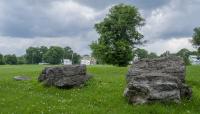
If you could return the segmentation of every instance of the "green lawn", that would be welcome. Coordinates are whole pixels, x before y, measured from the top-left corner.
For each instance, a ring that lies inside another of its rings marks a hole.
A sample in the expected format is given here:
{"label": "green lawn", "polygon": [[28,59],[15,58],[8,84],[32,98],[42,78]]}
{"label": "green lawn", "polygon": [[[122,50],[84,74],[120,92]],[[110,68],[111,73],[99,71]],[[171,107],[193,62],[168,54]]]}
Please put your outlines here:
{"label": "green lawn", "polygon": [[[0,66],[0,113],[5,114],[17,113],[18,114],[41,113],[48,114],[46,113],[58,114],[62,113],[67,114],[128,114],[200,114],[200,66],[191,66],[187,67],[187,83],[192,86],[193,90],[193,97],[191,101],[184,101],[179,104],[160,104],[160,103],[144,105],[132,105],[128,104],[126,100],[123,96],[123,92],[125,87],[125,75],[128,68],[124,67],[122,68],[110,66],[92,66],[88,67],[88,72],[93,74],[93,78],[87,82],[86,86],[82,88],[77,88],[69,90],[59,89],[52,87],[48,88],[43,86],[37,82],[37,78],[40,72],[46,66],[38,65],[27,65],[11,66],[8,65],[4,66]],[[11,78],[17,75],[26,75],[32,77],[32,81],[16,81]]]}

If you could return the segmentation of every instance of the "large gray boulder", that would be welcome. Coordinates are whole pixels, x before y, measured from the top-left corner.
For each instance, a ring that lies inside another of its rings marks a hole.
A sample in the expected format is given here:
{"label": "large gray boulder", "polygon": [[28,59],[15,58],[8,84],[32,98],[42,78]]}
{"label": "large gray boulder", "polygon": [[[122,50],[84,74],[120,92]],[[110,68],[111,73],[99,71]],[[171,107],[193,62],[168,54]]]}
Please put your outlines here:
{"label": "large gray boulder", "polygon": [[127,87],[124,92],[124,94],[130,103],[139,104],[157,101],[165,102],[166,101],[170,101],[179,102],[180,100],[185,98],[190,99],[192,94],[192,92],[191,88],[187,86],[184,82],[185,82],[185,66],[183,61],[182,58],[174,56],[170,56],[172,57],[165,57],[153,59],[145,59],[134,62],[132,66],[130,68],[127,75]]}
{"label": "large gray boulder", "polygon": [[38,81],[43,83],[48,86],[54,86],[62,88],[71,88],[77,86],[82,86],[89,78],[89,77],[86,72],[86,66],[84,65],[65,65],[65,66],[47,67],[44,69],[38,78]]}

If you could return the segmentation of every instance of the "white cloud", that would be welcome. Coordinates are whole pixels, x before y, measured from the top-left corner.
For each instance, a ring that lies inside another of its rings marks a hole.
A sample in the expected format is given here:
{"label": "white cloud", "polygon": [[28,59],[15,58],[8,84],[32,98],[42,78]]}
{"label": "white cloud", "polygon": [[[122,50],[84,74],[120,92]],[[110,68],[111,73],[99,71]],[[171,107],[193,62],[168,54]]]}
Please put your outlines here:
{"label": "white cloud", "polygon": [[198,26],[200,26],[200,15],[198,15],[200,10],[200,1],[198,0],[173,0],[168,4],[167,4],[162,7],[155,9],[152,11],[150,16],[146,17],[146,25],[142,30],[146,39],[151,40],[164,39],[168,39],[176,37],[176,38],[183,37],[190,37],[192,34],[194,28]]}
{"label": "white cloud", "polygon": [[[56,21],[60,24],[71,24],[73,21],[73,24],[81,24],[80,27],[83,24],[90,24],[90,22],[95,20],[95,18],[98,13],[93,9],[92,8],[81,5],[71,0],[67,1],[56,1],[52,2],[49,8],[51,9],[46,9],[46,13],[50,16],[51,19]],[[89,25],[84,25],[87,26]]]}
{"label": "white cloud", "polygon": [[82,37],[54,37],[48,38],[50,37],[45,37],[27,38],[16,38],[2,37],[1,35],[0,40],[0,53],[7,54],[14,54],[21,55],[25,54],[25,50],[29,47],[31,46],[35,47],[44,46],[50,47],[48,46],[59,46],[64,47],[69,46],[76,52],[77,52],[82,55],[91,53],[89,48],[89,44],[93,41],[92,40],[91,38],[90,40],[86,37],[96,37],[96,33],[93,31],[84,35],[88,40],[86,40]]}
{"label": "white cloud", "polygon": [[186,48],[192,51],[194,51],[194,49],[191,43],[190,42],[191,38],[171,38],[173,39],[165,40],[161,39],[151,43],[147,44],[144,48],[149,51],[151,52],[155,52],[159,54],[161,54],[166,51],[170,51],[171,53],[175,53],[179,51],[181,49]]}
{"label": "white cloud", "polygon": [[195,27],[200,26],[200,15],[198,15],[200,10],[200,1],[198,0],[171,0],[169,3],[161,7],[152,10],[151,14],[146,16],[146,25],[142,29],[141,31],[144,35],[145,40],[148,40],[150,43],[143,47],[149,51],[151,51],[160,54],[168,50],[169,51],[173,53],[175,53],[181,49],[183,48],[187,48],[191,50],[195,50],[189,41],[190,40],[192,36],[193,30]]}

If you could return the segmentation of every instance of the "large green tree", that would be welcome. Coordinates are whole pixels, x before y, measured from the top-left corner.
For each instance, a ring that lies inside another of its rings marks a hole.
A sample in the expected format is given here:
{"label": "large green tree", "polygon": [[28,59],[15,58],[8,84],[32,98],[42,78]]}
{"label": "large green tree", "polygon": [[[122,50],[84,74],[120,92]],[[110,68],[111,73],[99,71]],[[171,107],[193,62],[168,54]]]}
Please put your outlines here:
{"label": "large green tree", "polygon": [[5,64],[4,57],[1,53],[0,55],[0,65],[1,65]]}
{"label": "large green tree", "polygon": [[182,57],[184,61],[184,62],[186,65],[190,65],[189,56],[191,52],[187,49],[185,48],[184,48],[180,50],[175,54],[178,56]]}
{"label": "large green tree", "polygon": [[156,53],[152,52],[148,54],[148,58],[153,59],[153,58],[157,58],[158,56]]}
{"label": "large green tree", "polygon": [[71,60],[73,56],[73,50],[68,46],[64,48],[64,58],[66,59],[70,59]]}
{"label": "large green tree", "polygon": [[26,64],[26,59],[24,55],[17,57],[17,64]]}
{"label": "large green tree", "polygon": [[71,60],[73,64],[79,64],[80,62],[81,56],[73,51],[69,46],[68,46],[64,48],[64,59],[70,59]]}
{"label": "large green tree", "polygon": [[73,53],[72,63],[75,64],[80,64],[81,56],[78,54],[77,53]]}
{"label": "large green tree", "polygon": [[26,50],[26,62],[29,64],[39,64],[37,63],[43,62],[44,56],[44,55],[48,50],[49,49],[45,46],[40,46],[42,47],[30,47],[27,49]]}
{"label": "large green tree", "polygon": [[48,50],[44,55],[44,61],[51,64],[58,64],[62,63],[62,61],[64,57],[64,52],[63,48],[56,46],[51,46]]}
{"label": "large green tree", "polygon": [[9,55],[5,55],[4,58],[6,64],[10,64],[13,65],[17,64],[17,58],[15,54],[12,55],[8,54]]}
{"label": "large green tree", "polygon": [[41,62],[44,62],[44,57],[45,53],[49,50],[48,49],[46,46],[42,46],[38,49],[40,50],[40,54],[42,59]]}
{"label": "large green tree", "polygon": [[149,58],[148,57],[148,51],[144,49],[136,48],[138,49],[134,50],[134,55],[136,56],[137,55],[139,59]]}
{"label": "large green tree", "polygon": [[196,48],[197,46],[198,52],[199,54],[200,52],[200,27],[198,27],[194,29],[193,37],[192,39],[192,43]]}
{"label": "large green tree", "polygon": [[36,47],[29,47],[26,51],[26,60],[28,64],[37,64],[41,62],[42,60],[42,54],[40,50],[40,48]]}
{"label": "large green tree", "polygon": [[132,60],[133,56],[132,50],[136,44],[141,44],[141,40],[144,36],[138,32],[138,27],[140,27],[144,25],[144,20],[141,16],[136,7],[130,5],[120,4],[113,7],[109,10],[109,12],[102,22],[95,24],[96,31],[99,33],[100,37],[97,41],[92,43],[90,46],[92,50],[92,54],[97,60],[102,62],[103,63],[111,64],[120,66],[124,66],[128,65],[129,61]]}

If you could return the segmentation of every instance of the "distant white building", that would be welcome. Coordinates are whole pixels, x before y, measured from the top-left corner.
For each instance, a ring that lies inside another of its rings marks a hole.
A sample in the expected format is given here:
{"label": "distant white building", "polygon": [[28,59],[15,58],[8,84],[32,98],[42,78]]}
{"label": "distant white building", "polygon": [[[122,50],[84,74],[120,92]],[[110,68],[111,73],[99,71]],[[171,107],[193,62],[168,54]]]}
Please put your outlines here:
{"label": "distant white building", "polygon": [[96,59],[87,55],[88,56],[83,56],[81,60],[81,64],[88,65],[95,65],[96,63]]}
{"label": "distant white building", "polygon": [[82,59],[81,62],[81,64],[88,65],[90,65],[90,60],[86,60]]}
{"label": "distant white building", "polygon": [[199,57],[195,55],[191,55],[190,54],[189,59],[191,63],[191,64],[196,65],[196,64],[200,64],[200,58],[197,58]]}
{"label": "distant white building", "polygon": [[72,61],[69,59],[64,59],[63,62],[64,65],[72,65]]}

